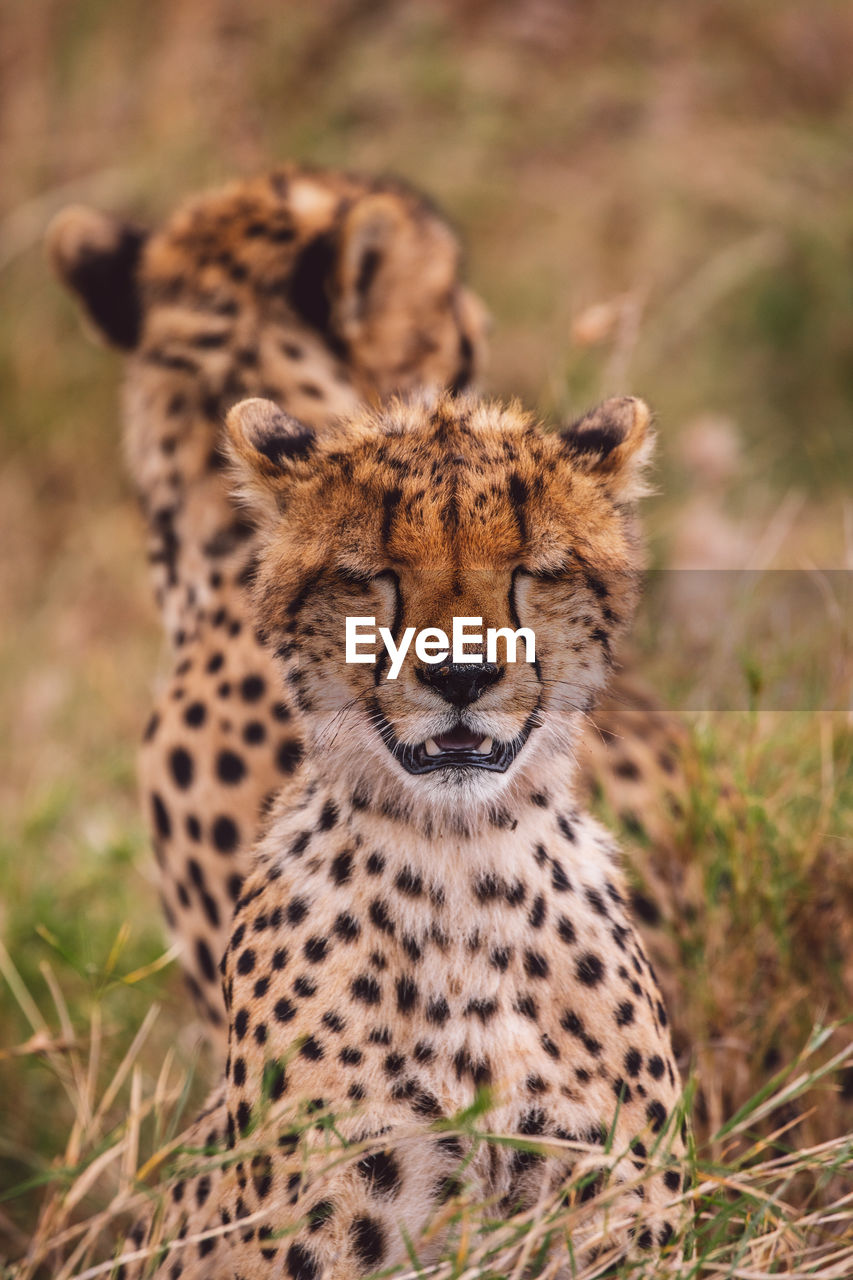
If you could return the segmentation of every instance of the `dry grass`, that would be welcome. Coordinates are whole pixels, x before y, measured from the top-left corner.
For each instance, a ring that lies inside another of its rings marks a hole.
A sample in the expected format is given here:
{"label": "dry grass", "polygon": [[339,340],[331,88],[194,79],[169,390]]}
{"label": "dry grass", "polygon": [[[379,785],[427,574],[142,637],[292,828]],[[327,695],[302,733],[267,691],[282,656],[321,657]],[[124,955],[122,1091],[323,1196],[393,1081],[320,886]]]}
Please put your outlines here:
{"label": "dry grass", "polygon": [[[27,1275],[71,1274],[87,1265],[85,1238],[135,1194],[133,1173],[168,1137],[181,1097],[191,1110],[205,1073],[174,965],[157,966],[163,946],[149,855],[135,800],[133,757],[161,644],[145,578],[139,526],[121,470],[115,402],[117,361],[83,342],[71,306],[46,275],[38,243],[50,213],[71,198],[156,217],[194,188],[290,158],[401,172],[430,191],[457,221],[469,246],[470,275],[495,315],[491,390],[519,393],[548,413],[571,413],[606,391],[634,390],[657,406],[661,435],[660,491],[647,514],[656,564],[799,569],[819,580],[823,613],[798,647],[799,615],[721,657],[687,634],[696,598],[664,601],[642,647],[656,686],[675,703],[698,698],[707,662],[716,657],[727,698],[749,693],[748,710],[690,716],[696,751],[690,799],[660,870],[685,908],[671,918],[672,989],[685,1072],[696,1071],[701,1264],[710,1275],[850,1274],[849,1145],[853,1099],[849,1025],[813,1051],[812,1066],[845,1055],[798,1100],[779,1094],[779,1111],[742,1120],[780,1138],[751,1152],[726,1117],[798,1056],[814,1025],[849,1018],[853,988],[853,741],[849,711],[849,595],[834,602],[826,571],[853,568],[851,336],[853,332],[853,164],[853,13],[834,0],[615,4],[328,0],[302,8],[252,0],[159,2],[5,5],[2,77],[0,237],[0,401],[2,408],[0,611],[0,798],[6,818],[0,842],[0,933],[5,949],[0,1066],[0,1254],[32,1258]],[[827,702],[816,701],[807,656],[821,647],[842,659]],[[799,712],[771,710],[790,665],[803,674]],[[161,1008],[143,1043],[134,1039],[155,1001]],[[453,1274],[488,1274],[472,1254]]]}
{"label": "dry grass", "polygon": [[[188,1147],[176,1128],[187,1102],[188,1080],[168,1052],[156,1080],[146,1083],[140,1054],[159,1010],[152,1007],[114,1074],[101,1070],[102,1016],[95,1006],[86,1045],[78,1044],[62,994],[51,975],[48,979],[54,1006],[49,1020],[42,1014],[6,952],[0,950],[0,967],[34,1033],[15,1053],[46,1058],[72,1103],[75,1117],[64,1151],[40,1177],[41,1209],[32,1235],[19,1238],[23,1258],[9,1273],[19,1280],[87,1280],[114,1274],[116,1266],[193,1247],[206,1238],[263,1220],[263,1210],[242,1221],[139,1247],[128,1243],[108,1261],[102,1260],[131,1218],[157,1212],[158,1196],[151,1190],[177,1162],[182,1175],[212,1171],[225,1156]],[[680,1274],[685,1277],[740,1277],[751,1280],[778,1275],[842,1279],[853,1269],[853,1134],[785,1151],[791,1105],[815,1090],[837,1070],[853,1070],[853,1043],[822,1062],[822,1051],[836,1028],[816,1028],[800,1055],[690,1155],[691,1187],[683,1194],[694,1215]],[[554,1275],[549,1253],[561,1239],[570,1239],[577,1219],[598,1206],[611,1230],[618,1221],[617,1190],[605,1182],[592,1201],[581,1192],[601,1172],[602,1149],[556,1139],[540,1142],[492,1133],[478,1123],[489,1104],[484,1094],[468,1112],[441,1123],[440,1130],[479,1142],[508,1145],[544,1155],[571,1152],[575,1166],[571,1181],[559,1194],[510,1219],[463,1193],[439,1212],[423,1240],[440,1230],[449,1233],[442,1259],[426,1268],[417,1263],[418,1240],[412,1241],[410,1261],[382,1274],[443,1280]],[[325,1127],[326,1143],[310,1162],[313,1179],[363,1157],[371,1143],[345,1144],[338,1139],[333,1115],[314,1112],[283,1117],[288,1132]],[[661,1135],[638,1182],[666,1166],[666,1134]],[[620,1273],[640,1278],[658,1274],[656,1263],[625,1265]],[[595,1264],[578,1268],[577,1280],[599,1276],[609,1257],[604,1251]],[[266,1154],[264,1146],[249,1142],[228,1160]],[[605,1147],[605,1155],[615,1164],[624,1153]]]}

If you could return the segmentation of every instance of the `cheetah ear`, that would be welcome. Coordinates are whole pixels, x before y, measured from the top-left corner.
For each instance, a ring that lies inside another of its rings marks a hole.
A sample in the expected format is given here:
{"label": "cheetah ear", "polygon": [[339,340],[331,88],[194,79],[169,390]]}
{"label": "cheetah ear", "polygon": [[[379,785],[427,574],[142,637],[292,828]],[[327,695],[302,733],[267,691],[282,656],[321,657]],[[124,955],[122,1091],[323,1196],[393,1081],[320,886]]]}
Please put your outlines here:
{"label": "cheetah ear", "polygon": [[458,285],[459,247],[454,235],[442,219],[425,207],[411,208],[396,192],[384,191],[370,194],[356,201],[348,212],[341,230],[334,302],[334,324],[358,363],[373,373],[407,364],[417,346],[417,325],[423,308],[453,297]]}
{"label": "cheetah ear", "polygon": [[636,397],[611,398],[591,410],[559,434],[563,446],[575,465],[583,472],[606,479],[621,499],[632,501],[650,492],[643,475],[651,459],[655,438],[650,411],[645,402]]}
{"label": "cheetah ear", "polygon": [[138,344],[142,323],[142,307],[138,277],[139,262],[148,233],[140,227],[83,206],[69,206],[54,217],[46,231],[46,248],[48,259],[59,278],[79,300],[98,337],[110,344],[125,350],[132,350]]}
{"label": "cheetah ear", "polygon": [[229,411],[226,420],[231,452],[241,481],[240,492],[249,505],[270,516],[279,514],[285,498],[289,478],[296,464],[306,461],[314,452],[317,440],[312,428],[285,413],[271,401],[259,397],[241,401]]}

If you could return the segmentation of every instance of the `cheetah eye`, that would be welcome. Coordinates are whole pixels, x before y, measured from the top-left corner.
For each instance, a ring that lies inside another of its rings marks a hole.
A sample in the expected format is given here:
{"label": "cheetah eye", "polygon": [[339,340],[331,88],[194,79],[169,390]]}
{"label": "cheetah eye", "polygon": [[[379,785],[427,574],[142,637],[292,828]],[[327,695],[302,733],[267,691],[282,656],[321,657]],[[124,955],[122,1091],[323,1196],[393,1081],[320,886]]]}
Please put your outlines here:
{"label": "cheetah eye", "polygon": [[393,571],[388,569],[376,571],[361,570],[347,566],[339,566],[336,571],[338,579],[347,585],[365,588],[379,581],[390,581],[395,582],[397,578]]}
{"label": "cheetah eye", "polygon": [[565,563],[561,566],[549,568],[532,568],[525,566],[518,566],[514,572],[519,575],[531,578],[536,581],[547,582],[563,582],[573,571],[575,566],[570,563]]}

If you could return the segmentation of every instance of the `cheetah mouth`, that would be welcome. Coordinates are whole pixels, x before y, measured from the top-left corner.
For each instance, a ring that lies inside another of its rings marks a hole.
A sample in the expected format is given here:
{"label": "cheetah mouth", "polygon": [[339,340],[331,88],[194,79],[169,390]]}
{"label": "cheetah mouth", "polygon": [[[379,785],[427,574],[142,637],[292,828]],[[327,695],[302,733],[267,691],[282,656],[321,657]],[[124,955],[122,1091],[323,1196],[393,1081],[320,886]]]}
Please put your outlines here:
{"label": "cheetah mouth", "polygon": [[401,743],[397,738],[390,723],[380,712],[376,722],[379,733],[389,751],[408,773],[416,775],[429,773],[444,769],[475,769],[502,773],[507,771],[525,744],[534,726],[532,715],[519,734],[510,740],[502,741],[470,729],[460,723],[444,733],[435,735],[418,744]]}

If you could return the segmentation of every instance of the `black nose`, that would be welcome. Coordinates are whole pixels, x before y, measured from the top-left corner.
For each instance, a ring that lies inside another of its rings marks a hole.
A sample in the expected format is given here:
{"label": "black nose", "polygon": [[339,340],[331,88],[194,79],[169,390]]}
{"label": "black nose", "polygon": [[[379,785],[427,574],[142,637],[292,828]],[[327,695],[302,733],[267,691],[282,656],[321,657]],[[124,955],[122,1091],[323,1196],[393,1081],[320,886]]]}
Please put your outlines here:
{"label": "black nose", "polygon": [[452,663],[416,669],[418,678],[434,690],[445,700],[458,707],[462,707],[479,699],[485,691],[499,680],[503,673],[502,668],[495,664],[487,663]]}

